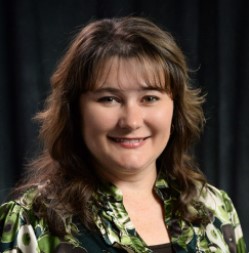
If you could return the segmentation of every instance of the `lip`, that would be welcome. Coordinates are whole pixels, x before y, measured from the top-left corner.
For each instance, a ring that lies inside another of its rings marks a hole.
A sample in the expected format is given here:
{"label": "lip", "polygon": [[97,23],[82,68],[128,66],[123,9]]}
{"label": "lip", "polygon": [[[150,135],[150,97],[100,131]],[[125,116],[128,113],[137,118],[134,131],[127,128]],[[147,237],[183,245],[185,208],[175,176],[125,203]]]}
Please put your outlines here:
{"label": "lip", "polygon": [[144,145],[146,141],[149,137],[128,137],[130,138],[124,137],[114,137],[108,136],[108,139],[120,146],[124,148],[133,149],[131,148],[136,148],[140,147]]}

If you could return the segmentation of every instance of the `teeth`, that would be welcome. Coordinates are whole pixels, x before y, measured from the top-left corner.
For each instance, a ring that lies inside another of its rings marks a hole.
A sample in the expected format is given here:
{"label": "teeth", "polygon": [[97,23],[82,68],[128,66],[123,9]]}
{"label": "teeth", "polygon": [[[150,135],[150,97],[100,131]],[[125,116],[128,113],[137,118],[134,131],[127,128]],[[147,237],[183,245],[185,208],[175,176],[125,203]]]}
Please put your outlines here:
{"label": "teeth", "polygon": [[118,138],[114,139],[116,142],[127,143],[138,143],[142,141],[142,139],[127,139]]}

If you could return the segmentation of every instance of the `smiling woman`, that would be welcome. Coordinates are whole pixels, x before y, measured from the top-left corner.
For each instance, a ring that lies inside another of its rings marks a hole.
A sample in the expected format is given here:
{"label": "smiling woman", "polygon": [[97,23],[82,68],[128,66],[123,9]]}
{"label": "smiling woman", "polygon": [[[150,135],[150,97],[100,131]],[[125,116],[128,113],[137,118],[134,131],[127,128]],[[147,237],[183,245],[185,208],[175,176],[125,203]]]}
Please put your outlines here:
{"label": "smiling woman", "polygon": [[42,154],[31,164],[22,184],[14,191],[15,197],[0,208],[0,252],[98,252],[180,252],[227,252],[245,253],[246,251],[240,224],[235,208],[226,193],[208,184],[196,165],[190,152],[192,145],[198,138],[205,120],[202,109],[203,97],[198,90],[190,87],[187,67],[184,56],[171,35],[146,19],[134,17],[98,20],[90,23],[79,31],[57,68],[51,79],[52,89],[44,110],[37,115],[37,119],[41,124],[40,135],[43,146]]}

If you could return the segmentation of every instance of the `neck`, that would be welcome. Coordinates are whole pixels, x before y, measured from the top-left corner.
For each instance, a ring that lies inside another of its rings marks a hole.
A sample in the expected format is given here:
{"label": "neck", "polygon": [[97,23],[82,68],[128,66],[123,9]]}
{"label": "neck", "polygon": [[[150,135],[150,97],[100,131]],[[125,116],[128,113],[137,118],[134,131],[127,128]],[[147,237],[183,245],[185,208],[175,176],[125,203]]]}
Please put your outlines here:
{"label": "neck", "polygon": [[153,192],[154,185],[157,177],[157,170],[155,165],[154,164],[152,165],[147,167],[140,170],[133,171],[125,170],[111,170],[105,169],[97,170],[97,171],[99,175],[103,180],[103,181],[110,182],[120,189],[124,196],[127,194],[130,194],[135,196],[143,194],[145,195]]}
{"label": "neck", "polygon": [[157,177],[157,175],[156,171],[150,171],[150,173],[146,173],[137,175],[130,176],[123,177],[125,176],[113,176],[108,178],[108,181],[112,182],[116,187],[120,189],[125,200],[128,197],[135,200],[135,199],[139,199],[144,198],[153,197],[154,193],[153,192],[154,185]]}
{"label": "neck", "polygon": [[121,190],[124,195],[128,194],[138,195],[151,193],[153,190],[156,179],[156,174],[155,176],[140,178],[133,179],[128,181],[124,180],[116,181],[114,184]]}

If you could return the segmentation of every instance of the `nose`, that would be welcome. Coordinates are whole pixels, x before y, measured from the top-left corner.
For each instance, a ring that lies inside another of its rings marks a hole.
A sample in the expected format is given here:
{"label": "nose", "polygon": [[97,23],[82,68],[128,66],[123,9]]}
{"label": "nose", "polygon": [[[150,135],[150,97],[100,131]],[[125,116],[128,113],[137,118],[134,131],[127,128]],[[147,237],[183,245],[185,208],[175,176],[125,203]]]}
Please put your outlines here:
{"label": "nose", "polygon": [[142,108],[138,105],[132,104],[128,104],[130,105],[125,105],[122,109],[122,110],[119,121],[118,123],[120,128],[124,129],[133,130],[137,129],[141,127],[143,123],[143,117]]}

